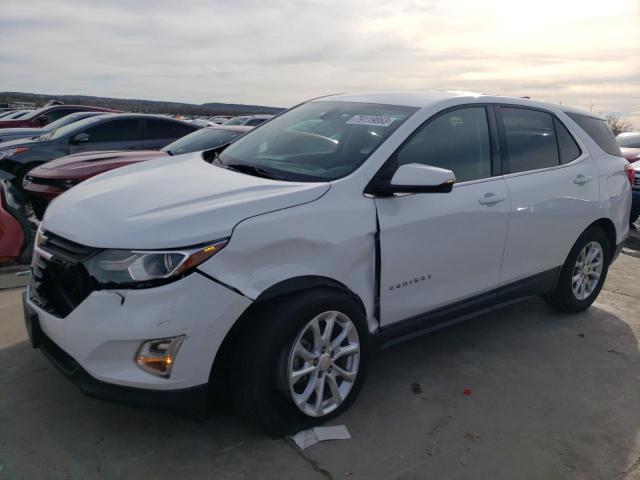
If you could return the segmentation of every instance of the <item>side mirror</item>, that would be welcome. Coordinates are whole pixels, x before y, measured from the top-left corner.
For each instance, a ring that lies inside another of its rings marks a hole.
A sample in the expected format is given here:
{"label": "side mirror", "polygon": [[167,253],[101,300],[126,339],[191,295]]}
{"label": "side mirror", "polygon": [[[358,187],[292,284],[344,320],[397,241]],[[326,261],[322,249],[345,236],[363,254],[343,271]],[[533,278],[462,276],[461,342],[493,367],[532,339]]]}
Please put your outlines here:
{"label": "side mirror", "polygon": [[452,191],[453,185],[456,180],[455,175],[452,171],[436,167],[414,163],[400,166],[393,176],[390,182],[381,182],[374,186],[374,194],[379,195],[390,195],[398,193],[448,193]]}
{"label": "side mirror", "polygon": [[49,123],[49,119],[45,116],[43,115],[37,119],[37,123],[42,126],[44,126],[48,124]]}
{"label": "side mirror", "polygon": [[86,133],[78,133],[70,139],[70,143],[74,144],[78,144],[86,142],[89,140],[89,135]]}

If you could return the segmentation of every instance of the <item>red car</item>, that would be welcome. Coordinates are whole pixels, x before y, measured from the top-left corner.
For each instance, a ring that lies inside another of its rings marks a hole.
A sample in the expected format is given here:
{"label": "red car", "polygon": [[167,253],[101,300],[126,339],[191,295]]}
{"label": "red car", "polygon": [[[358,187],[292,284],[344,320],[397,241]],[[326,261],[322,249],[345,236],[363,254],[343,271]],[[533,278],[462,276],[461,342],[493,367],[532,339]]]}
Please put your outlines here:
{"label": "red car", "polygon": [[9,181],[0,179],[0,264],[12,263],[16,262],[27,263],[31,255],[33,231],[34,229],[31,223],[27,219],[24,203],[20,197],[20,194],[14,188]]}
{"label": "red car", "polygon": [[227,126],[217,125],[195,131],[177,140],[158,151],[154,150],[132,151],[100,151],[86,152],[65,156],[46,163],[28,172],[24,179],[23,190],[31,203],[35,214],[38,218],[42,217],[47,206],[50,201],[73,186],[87,179],[99,174],[113,169],[140,162],[172,155],[179,155],[198,151],[211,150],[227,145],[241,135],[254,127],[244,126]]}
{"label": "red car", "polygon": [[0,119],[0,128],[39,128],[72,113],[83,111],[96,111],[118,113],[121,111],[99,107],[75,105],[52,105],[35,110],[25,114],[14,120],[6,120]]}

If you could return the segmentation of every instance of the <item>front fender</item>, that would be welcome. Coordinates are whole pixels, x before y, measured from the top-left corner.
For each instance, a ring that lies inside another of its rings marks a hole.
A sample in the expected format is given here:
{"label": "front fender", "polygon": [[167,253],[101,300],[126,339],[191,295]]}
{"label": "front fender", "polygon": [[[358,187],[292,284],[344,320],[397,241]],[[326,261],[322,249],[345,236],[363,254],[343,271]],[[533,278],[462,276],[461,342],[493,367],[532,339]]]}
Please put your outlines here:
{"label": "front fender", "polygon": [[377,320],[374,315],[375,281],[375,207],[371,199],[362,197],[345,201],[325,197],[314,202],[247,219],[236,226],[229,244],[218,254],[199,268],[215,279],[235,288],[251,299],[258,299],[275,286],[284,282],[303,282],[307,277],[328,279],[342,286],[359,298],[365,310],[371,331],[377,328]]}

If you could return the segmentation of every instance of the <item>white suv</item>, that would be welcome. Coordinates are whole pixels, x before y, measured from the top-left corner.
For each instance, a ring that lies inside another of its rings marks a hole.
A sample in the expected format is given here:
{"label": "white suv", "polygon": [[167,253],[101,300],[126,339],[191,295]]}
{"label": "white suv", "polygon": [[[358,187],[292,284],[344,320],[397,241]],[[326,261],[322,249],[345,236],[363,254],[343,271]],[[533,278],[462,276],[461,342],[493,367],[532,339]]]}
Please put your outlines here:
{"label": "white suv", "polygon": [[51,204],[41,225],[32,264],[32,280],[25,299],[25,315],[32,341],[88,394],[120,401],[160,404],[173,408],[204,406],[210,391],[230,390],[237,410],[270,433],[288,432],[332,418],[350,406],[362,386],[372,351],[484,312],[526,296],[541,295],[560,311],[575,312],[588,308],[601,289],[609,267],[628,232],[631,192],[624,161],[604,120],[574,109],[521,99],[453,92],[422,93],[337,95],[306,102],[265,123],[224,150],[171,157],[115,170],[80,184]]}

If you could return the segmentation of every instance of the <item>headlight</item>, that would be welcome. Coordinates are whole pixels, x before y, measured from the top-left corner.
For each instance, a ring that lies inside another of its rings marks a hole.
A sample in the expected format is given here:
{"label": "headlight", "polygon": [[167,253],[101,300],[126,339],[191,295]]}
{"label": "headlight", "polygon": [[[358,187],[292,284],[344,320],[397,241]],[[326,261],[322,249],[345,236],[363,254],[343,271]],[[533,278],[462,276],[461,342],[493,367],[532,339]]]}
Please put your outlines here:
{"label": "headlight", "polygon": [[158,251],[117,250],[105,250],[85,261],[85,266],[88,272],[97,282],[106,287],[115,286],[144,287],[157,282],[186,274],[218,252],[228,243],[228,239],[223,239],[206,245],[189,249]]}
{"label": "headlight", "polygon": [[16,148],[8,149],[0,151],[0,160],[22,153],[23,153],[30,150],[30,148],[24,147],[18,147]]}

